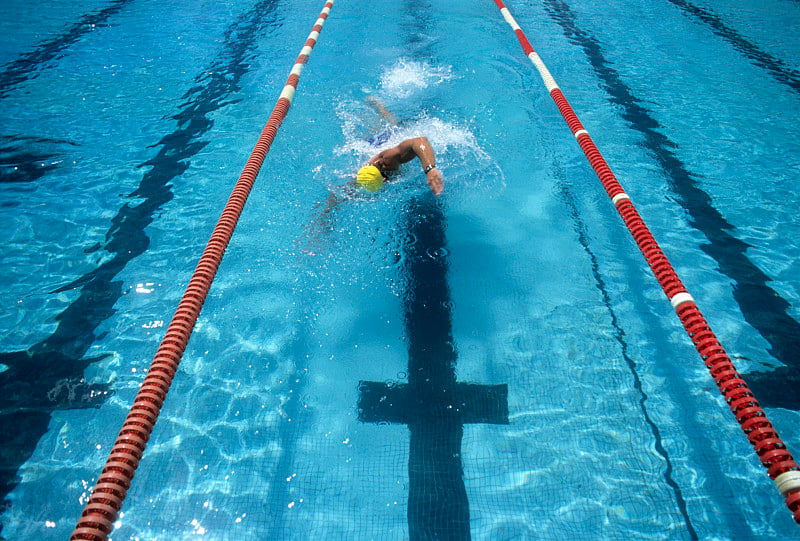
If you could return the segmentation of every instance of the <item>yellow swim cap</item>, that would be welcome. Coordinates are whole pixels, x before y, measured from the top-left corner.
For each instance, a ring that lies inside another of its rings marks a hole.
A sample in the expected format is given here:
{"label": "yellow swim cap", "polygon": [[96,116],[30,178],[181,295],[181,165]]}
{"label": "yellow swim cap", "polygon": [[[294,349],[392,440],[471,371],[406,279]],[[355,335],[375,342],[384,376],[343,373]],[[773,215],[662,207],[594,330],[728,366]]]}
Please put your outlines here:
{"label": "yellow swim cap", "polygon": [[375,165],[368,165],[363,167],[358,171],[356,181],[360,185],[370,192],[376,192],[383,186],[384,178],[380,170]]}

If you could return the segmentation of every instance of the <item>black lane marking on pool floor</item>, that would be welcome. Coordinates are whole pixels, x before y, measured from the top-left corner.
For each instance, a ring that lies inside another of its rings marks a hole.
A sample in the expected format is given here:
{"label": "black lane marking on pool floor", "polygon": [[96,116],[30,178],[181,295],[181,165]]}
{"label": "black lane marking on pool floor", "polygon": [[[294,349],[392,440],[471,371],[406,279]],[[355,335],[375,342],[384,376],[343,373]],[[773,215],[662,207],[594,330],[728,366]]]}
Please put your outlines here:
{"label": "black lane marking on pool floor", "polygon": [[88,385],[83,379],[85,369],[100,358],[84,358],[86,353],[97,337],[94,333],[100,324],[115,313],[114,305],[123,293],[121,281],[113,279],[133,259],[145,252],[150,243],[144,229],[154,221],[158,211],[173,198],[171,182],[190,167],[189,160],[208,143],[198,140],[214,126],[210,114],[234,102],[227,98],[240,90],[239,81],[249,70],[261,31],[276,24],[275,10],[279,0],[263,0],[241,15],[226,30],[222,48],[210,66],[195,77],[196,85],[187,92],[181,110],[171,118],[177,121],[177,128],[153,146],[161,147],[156,156],[141,165],[150,168],[143,176],[138,187],[130,196],[136,202],[125,204],[113,219],[103,247],[111,256],[98,267],[56,292],[80,288],[79,296],[54,319],[59,323],[53,334],[24,351],[0,353],[0,362],[10,368],[0,373],[0,473],[0,500],[7,506],[6,495],[18,484],[17,469],[29,458],[41,436],[46,432],[51,412],[58,409],[98,407],[109,394],[109,384]]}
{"label": "black lane marking on pool floor", "polygon": [[770,343],[769,352],[786,366],[770,372],[750,372],[745,377],[763,406],[800,410],[800,324],[789,315],[790,304],[767,284],[772,280],[745,255],[749,245],[737,238],[732,233],[735,229],[714,206],[710,196],[700,188],[694,176],[677,156],[678,145],[660,132],[662,126],[625,84],[620,75],[605,57],[599,40],[578,26],[576,16],[565,2],[558,0],[545,0],[545,8],[550,16],[562,29],[568,40],[581,48],[603,84],[611,102],[622,109],[622,116],[633,128],[644,136],[643,146],[653,156],[664,172],[677,201],[688,212],[690,224],[706,236],[709,241],[700,248],[718,263],[720,271],[733,281],[733,294],[747,322]]}
{"label": "black lane marking on pool floor", "polygon": [[699,539],[690,518],[686,501],[678,484],[673,477],[673,467],[671,459],[664,445],[659,427],[653,420],[647,408],[648,395],[645,391],[638,370],[636,362],[629,354],[626,334],[622,327],[612,304],[610,296],[601,272],[598,260],[590,245],[590,238],[585,224],[582,219],[573,195],[562,179],[559,183],[561,195],[566,205],[573,224],[577,239],[589,259],[591,271],[596,287],[609,314],[611,326],[614,330],[613,338],[619,345],[622,357],[632,376],[634,389],[639,396],[638,404],[645,422],[652,434],[655,451],[661,456],[665,463],[664,480],[673,492],[678,509],[686,526],[690,539],[695,540]]}
{"label": "black lane marking on pool floor", "polygon": [[727,41],[738,51],[751,60],[753,64],[766,70],[776,81],[789,87],[794,91],[800,93],[800,72],[788,66],[782,61],[769,53],[760,49],[757,45],[743,36],[736,30],[726,25],[720,17],[712,11],[702,8],[684,0],[667,0],[688,14],[695,17],[708,25],[714,33]]}
{"label": "black lane marking on pool floor", "polygon": [[457,356],[452,331],[450,292],[447,280],[446,224],[441,201],[426,193],[412,201],[404,212],[406,218],[405,269],[407,285],[404,297],[404,319],[408,344],[408,384],[363,381],[359,382],[359,421],[371,423],[389,422],[407,425],[410,433],[408,514],[409,534],[411,540],[470,540],[469,504],[464,483],[461,450],[464,423],[508,424],[507,385],[482,385],[457,382],[455,375]]}
{"label": "black lane marking on pool floor", "polygon": [[[78,41],[85,35],[106,24],[107,20],[119,12],[133,0],[114,0],[106,8],[86,14],[73,24],[63,33],[53,38],[40,43],[33,51],[20,55],[17,59],[5,65],[0,74],[0,99],[5,98],[14,88],[23,83],[38,76],[38,72],[46,67],[51,62],[60,58],[64,50]],[[32,9],[47,9],[43,7],[32,7]]]}

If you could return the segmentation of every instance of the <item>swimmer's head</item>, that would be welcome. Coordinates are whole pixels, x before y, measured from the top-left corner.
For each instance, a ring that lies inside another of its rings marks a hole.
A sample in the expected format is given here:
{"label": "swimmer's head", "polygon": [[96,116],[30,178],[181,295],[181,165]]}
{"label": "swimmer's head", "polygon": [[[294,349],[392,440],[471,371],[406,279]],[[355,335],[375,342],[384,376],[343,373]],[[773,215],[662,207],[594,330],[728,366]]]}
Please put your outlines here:
{"label": "swimmer's head", "polygon": [[356,182],[365,189],[371,192],[377,192],[383,185],[385,178],[377,166],[372,165],[368,165],[361,168],[357,173]]}

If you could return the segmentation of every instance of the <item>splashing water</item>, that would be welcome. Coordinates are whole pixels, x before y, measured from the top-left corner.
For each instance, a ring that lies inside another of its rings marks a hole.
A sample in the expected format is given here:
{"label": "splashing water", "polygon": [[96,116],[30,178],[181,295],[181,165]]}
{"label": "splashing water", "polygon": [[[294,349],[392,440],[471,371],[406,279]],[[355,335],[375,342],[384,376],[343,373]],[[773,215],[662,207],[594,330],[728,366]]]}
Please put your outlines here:
{"label": "splashing water", "polygon": [[[428,138],[436,153],[438,165],[444,174],[448,192],[465,189],[487,191],[501,190],[505,185],[504,174],[493,157],[488,154],[468,126],[459,125],[425,114],[408,122],[402,122],[400,126],[382,128],[387,137],[384,142],[376,145],[365,135],[365,127],[372,123],[360,115],[364,111],[361,104],[351,102],[341,104],[337,112],[342,120],[342,126],[345,142],[334,150],[335,155],[347,157],[346,163],[334,171],[332,176],[345,181],[353,176],[355,170],[380,150],[394,146],[409,138],[424,136]],[[407,165],[401,169],[401,177],[417,170]],[[320,167],[314,172],[323,173],[324,167]]]}
{"label": "splashing water", "polygon": [[383,95],[388,98],[407,98],[429,87],[437,85],[454,78],[451,66],[433,66],[427,63],[405,59],[400,59],[383,73],[380,79],[379,86]]}

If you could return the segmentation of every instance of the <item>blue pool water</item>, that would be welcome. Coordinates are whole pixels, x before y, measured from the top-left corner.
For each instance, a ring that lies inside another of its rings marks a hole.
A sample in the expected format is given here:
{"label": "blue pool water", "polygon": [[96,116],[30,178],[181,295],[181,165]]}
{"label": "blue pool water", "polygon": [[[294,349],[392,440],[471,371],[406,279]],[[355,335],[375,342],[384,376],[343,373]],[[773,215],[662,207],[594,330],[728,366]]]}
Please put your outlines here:
{"label": "blue pool water", "polygon": [[[296,99],[269,155],[217,276],[116,526],[112,539],[424,539],[426,528],[440,525],[438,539],[794,539],[799,533],[794,523],[517,41],[492,1],[337,2],[302,77]],[[2,221],[0,399],[2,538],[66,539],[72,531],[205,243],[323,3],[311,0],[189,1],[48,1],[46,11],[18,1],[0,2],[0,217]],[[800,454],[800,224],[797,220],[800,135],[800,4],[793,0],[681,0],[635,1],[544,0],[508,3],[789,447]],[[364,100],[377,95],[402,121],[388,143],[425,134],[435,148],[446,192],[434,201],[415,163],[378,195],[341,204],[323,221],[321,206],[375,150],[365,140],[385,127]],[[418,367],[449,389],[508,389],[476,404],[473,422],[444,426],[423,410],[393,418],[367,397],[370,387],[406,396],[429,391]],[[427,298],[444,327],[425,317],[418,300]]]}

